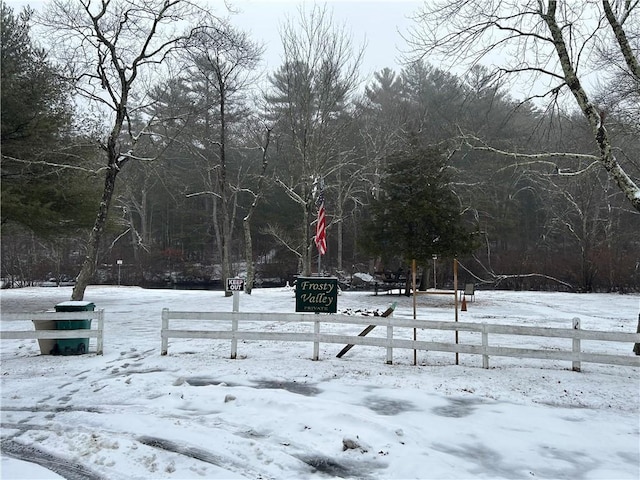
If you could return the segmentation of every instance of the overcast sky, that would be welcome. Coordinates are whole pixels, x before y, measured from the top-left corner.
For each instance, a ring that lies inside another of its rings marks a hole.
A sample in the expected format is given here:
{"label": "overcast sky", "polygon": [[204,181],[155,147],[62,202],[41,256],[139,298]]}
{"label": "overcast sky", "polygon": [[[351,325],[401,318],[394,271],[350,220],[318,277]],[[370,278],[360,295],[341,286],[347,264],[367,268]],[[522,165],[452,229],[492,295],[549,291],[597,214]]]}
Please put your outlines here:
{"label": "overcast sky", "polygon": [[[335,0],[326,2],[336,24],[346,26],[346,31],[352,34],[353,43],[355,47],[367,44],[362,69],[363,76],[367,76],[385,67],[389,67],[398,70],[400,66],[400,51],[405,50],[406,46],[401,34],[406,32],[411,23],[409,16],[418,9],[423,2],[414,0]],[[230,0],[231,5],[239,10],[239,14],[233,15],[232,22],[240,28],[251,31],[255,39],[263,41],[266,47],[265,60],[270,71],[281,64],[282,49],[278,30],[288,16],[295,20],[299,17],[298,10],[301,5],[312,6],[314,2],[307,0]]]}
{"label": "overcast sky", "polygon": [[[346,32],[351,34],[354,48],[366,44],[366,48],[361,71],[364,78],[385,67],[389,67],[399,71],[401,67],[399,50],[403,50],[407,47],[400,33],[406,33],[411,21],[408,17],[419,8],[423,2],[416,0],[330,0],[326,2],[316,2],[309,0],[226,0],[238,12],[230,16],[232,24],[251,33],[254,39],[263,42],[266,48],[264,58],[266,70],[270,72],[282,64],[282,49],[279,34],[279,29],[287,17],[296,20],[299,16],[298,10],[302,4],[312,8],[314,3],[321,5],[326,4],[336,24],[345,26]],[[28,3],[37,10],[48,0],[6,0],[7,4],[18,11]],[[222,0],[208,0],[212,3],[222,4]],[[220,8],[220,14],[225,10]]]}

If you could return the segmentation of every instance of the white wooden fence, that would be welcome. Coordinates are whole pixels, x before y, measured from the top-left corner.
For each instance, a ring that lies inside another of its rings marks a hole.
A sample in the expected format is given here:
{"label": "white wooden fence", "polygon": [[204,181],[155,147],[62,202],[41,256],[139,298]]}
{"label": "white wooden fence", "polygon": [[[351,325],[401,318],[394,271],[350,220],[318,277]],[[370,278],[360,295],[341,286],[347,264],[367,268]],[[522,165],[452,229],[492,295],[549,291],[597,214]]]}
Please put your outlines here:
{"label": "white wooden fence", "polygon": [[[17,313],[3,313],[1,317],[2,330],[0,332],[0,339],[36,339],[40,342],[48,340],[56,340],[82,338],[97,338],[96,354],[103,354],[104,310],[98,309],[94,311],[59,312]],[[95,319],[90,329],[55,330],[55,321],[80,320],[88,320]],[[20,324],[19,328],[24,328],[23,330],[5,329],[9,324]],[[41,353],[48,354],[47,350]]]}
{"label": "white wooden fence", "polygon": [[[392,364],[394,348],[482,355],[483,368],[489,368],[489,357],[494,356],[570,361],[574,370],[579,371],[583,362],[640,367],[640,356],[635,356],[632,351],[633,344],[640,341],[640,333],[609,332],[580,329],[580,322],[577,318],[573,320],[573,328],[537,327],[480,323],[418,320],[389,317],[303,314],[230,312],[191,312],[162,309],[161,354],[167,355],[169,338],[231,339],[231,359],[237,358],[237,340],[250,340],[304,342],[313,342],[313,360],[319,360],[319,343],[366,345],[386,348],[386,362]],[[478,332],[481,338],[479,344],[471,344],[424,341],[394,337],[394,329],[409,329]],[[572,349],[556,350],[494,346],[490,345],[490,336],[507,335],[572,339]],[[322,324],[371,325],[386,327],[386,337],[372,337],[331,333],[321,333]],[[239,326],[248,322],[291,323],[313,323],[313,332],[287,332],[243,330]],[[629,355],[617,355],[598,353],[589,353],[582,350],[582,340],[605,342],[622,342],[629,345]],[[194,323],[194,329],[170,329],[170,320],[180,320]],[[204,323],[227,323],[227,329],[201,329]]]}

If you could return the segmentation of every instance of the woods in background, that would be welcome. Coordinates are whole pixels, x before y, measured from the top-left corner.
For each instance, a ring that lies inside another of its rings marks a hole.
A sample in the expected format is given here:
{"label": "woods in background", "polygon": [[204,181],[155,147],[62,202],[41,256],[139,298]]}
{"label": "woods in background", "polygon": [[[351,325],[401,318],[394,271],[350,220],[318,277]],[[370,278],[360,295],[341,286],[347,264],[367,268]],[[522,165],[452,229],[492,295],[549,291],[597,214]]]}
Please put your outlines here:
{"label": "woods in background", "polygon": [[[515,99],[507,74],[522,74],[522,63],[504,63],[496,71],[475,62],[460,76],[446,70],[439,53],[473,55],[472,43],[510,16],[495,6],[485,18],[470,9],[476,2],[450,2],[445,21],[476,19],[476,37],[444,36],[439,43],[412,32],[415,57],[399,71],[384,69],[362,83],[359,70],[362,51],[324,7],[302,9],[281,28],[285,55],[281,66],[259,78],[258,67],[263,48],[233,26],[233,17],[177,0],[167,12],[165,2],[109,2],[59,2],[37,16],[2,6],[2,278],[18,284],[52,279],[76,279],[85,270],[85,282],[115,282],[117,260],[123,260],[122,281],[132,284],[223,284],[224,279],[247,271],[247,256],[252,257],[258,283],[283,283],[297,274],[316,274],[313,237],[315,214],[314,181],[324,179],[328,251],[322,260],[322,271],[349,279],[352,273],[405,270],[413,254],[428,268],[432,255],[458,257],[470,281],[508,288],[554,288],[584,291],[640,288],[640,221],[633,190],[640,177],[640,82],[637,72],[639,7],[591,5],[603,21],[588,36],[584,13],[537,2],[518,12],[518,32],[534,32],[551,53],[526,65],[557,80],[547,93]],[[566,42],[582,42],[586,56],[565,59],[555,27],[583,28]],[[600,84],[590,88],[573,79],[588,66],[603,71]],[[64,38],[44,50],[35,46],[55,37],[53,30]],[[429,14],[416,18],[416,28],[429,27]],[[176,18],[183,20],[179,31],[169,27]],[[541,21],[524,22],[533,11]]]}

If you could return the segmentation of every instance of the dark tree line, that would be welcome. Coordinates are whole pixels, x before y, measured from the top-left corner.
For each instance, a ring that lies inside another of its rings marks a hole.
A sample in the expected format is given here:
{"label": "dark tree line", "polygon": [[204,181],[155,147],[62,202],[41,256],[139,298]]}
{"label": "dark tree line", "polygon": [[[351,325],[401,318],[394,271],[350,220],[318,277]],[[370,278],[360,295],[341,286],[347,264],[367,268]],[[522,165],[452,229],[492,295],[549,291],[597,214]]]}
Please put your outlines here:
{"label": "dark tree line", "polygon": [[[65,51],[46,52],[35,47],[29,12],[16,14],[2,4],[2,277],[26,282],[77,276],[83,262],[101,192],[105,169],[117,169],[109,209],[97,243],[91,282],[115,282],[118,260],[123,260],[122,279],[127,283],[153,285],[182,283],[212,284],[255,267],[259,281],[281,283],[295,275],[315,273],[317,253],[312,241],[318,180],[325,183],[328,253],[322,260],[322,271],[349,279],[354,272],[404,271],[415,257],[427,273],[432,256],[460,259],[465,280],[508,288],[557,288],[581,290],[637,289],[640,284],[638,214],[608,172],[593,160],[593,133],[576,112],[541,109],[535,101],[515,100],[489,70],[477,65],[463,78],[439,69],[425,57],[398,72],[384,68],[362,87],[358,85],[360,49],[352,44],[344,28],[333,25],[329,11],[316,7],[287,22],[282,30],[285,57],[281,66],[269,74],[262,92],[255,73],[263,49],[219,14],[179,11],[185,18],[207,18],[211,28],[187,30],[162,58],[163,68],[129,80],[130,94],[123,107],[124,87],[113,90],[110,104],[122,126],[105,136],[94,111],[71,109],[71,96],[79,86],[94,95]],[[607,136],[618,146],[617,161],[631,177],[637,179],[640,144],[629,108],[609,113]],[[118,79],[118,59],[95,78],[103,83]],[[147,12],[149,22],[159,24],[161,10]],[[449,281],[451,273],[443,267],[439,283]],[[85,1],[95,18],[101,13]],[[39,84],[24,82],[27,74]]]}

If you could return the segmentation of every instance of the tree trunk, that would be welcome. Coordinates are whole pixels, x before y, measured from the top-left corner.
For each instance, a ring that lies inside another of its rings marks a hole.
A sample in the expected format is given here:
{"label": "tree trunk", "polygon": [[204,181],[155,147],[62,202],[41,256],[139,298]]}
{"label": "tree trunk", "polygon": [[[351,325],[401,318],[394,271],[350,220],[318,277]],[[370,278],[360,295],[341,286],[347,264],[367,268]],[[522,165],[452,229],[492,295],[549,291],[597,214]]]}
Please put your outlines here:
{"label": "tree trunk", "polygon": [[336,234],[337,238],[337,271],[343,271],[343,232],[344,212],[344,208],[342,198],[342,191],[343,187],[342,176],[342,168],[339,168],[337,172],[337,178],[338,186],[337,193],[335,197],[338,200],[335,203],[336,214],[334,218],[337,218],[337,230]]}
{"label": "tree trunk", "polygon": [[556,2],[551,0],[548,3],[548,11],[542,17],[549,28],[563,73],[565,81],[581,110],[591,127],[600,152],[601,163],[636,210],[640,212],[640,187],[627,175],[618,162],[613,152],[609,136],[604,124],[604,116],[591,102],[578,77],[573,65],[563,36],[563,32],[556,21]]}
{"label": "tree trunk", "polygon": [[97,216],[89,237],[86,254],[84,261],[72,292],[71,300],[78,301],[83,300],[85,291],[87,286],[94,274],[96,269],[99,246],[102,235],[107,222],[109,209],[115,188],[116,178],[119,170],[114,163],[110,163],[110,167],[106,170],[104,189]]}
{"label": "tree trunk", "polygon": [[220,131],[219,135],[220,149],[220,172],[218,176],[222,211],[223,216],[222,221],[222,232],[221,236],[222,244],[222,279],[225,296],[231,296],[232,292],[226,290],[226,280],[231,277],[230,247],[232,239],[232,225],[229,212],[230,199],[228,198],[227,187],[226,148],[226,92],[224,83],[220,77],[218,77],[218,86],[220,97],[219,111],[220,117]]}
{"label": "tree trunk", "polygon": [[314,243],[309,241],[310,237],[310,219],[311,217],[310,213],[314,203],[310,201],[304,206],[304,210],[302,226],[302,246],[301,250],[302,258],[301,257],[302,265],[302,276],[310,276],[312,271],[311,265],[312,253],[312,247]]}
{"label": "tree trunk", "polygon": [[[340,219],[337,224],[337,230],[336,234],[337,238],[337,267],[338,271],[343,271],[343,223]],[[343,217],[338,217],[341,218]]]}
{"label": "tree trunk", "polygon": [[227,198],[226,177],[226,166],[222,163],[220,182],[221,208],[222,213],[221,226],[221,233],[220,237],[221,241],[221,247],[222,259],[221,257],[222,279],[223,289],[225,293],[225,296],[231,296],[232,292],[226,290],[226,280],[231,277],[230,247],[231,245],[231,224],[229,210],[229,199]]}
{"label": "tree trunk", "polygon": [[267,155],[270,139],[271,129],[267,127],[265,144],[262,148],[262,170],[258,179],[257,192],[254,193],[254,199],[246,215],[243,220],[244,235],[245,241],[245,259],[247,270],[247,274],[245,286],[245,292],[251,295],[253,283],[255,278],[255,269],[253,260],[251,226],[251,219],[256,208],[259,200],[262,195],[262,190],[266,171],[268,166]]}
{"label": "tree trunk", "polygon": [[247,276],[246,274],[245,293],[250,294],[252,293],[252,287],[255,276],[255,271],[253,259],[252,246],[252,241],[250,219],[250,213],[243,219],[243,223],[245,246],[245,259]]}
{"label": "tree trunk", "polygon": [[430,272],[429,268],[425,266],[423,266],[422,270],[421,279],[420,277],[419,291],[425,291],[427,290],[428,280],[428,276]]}

